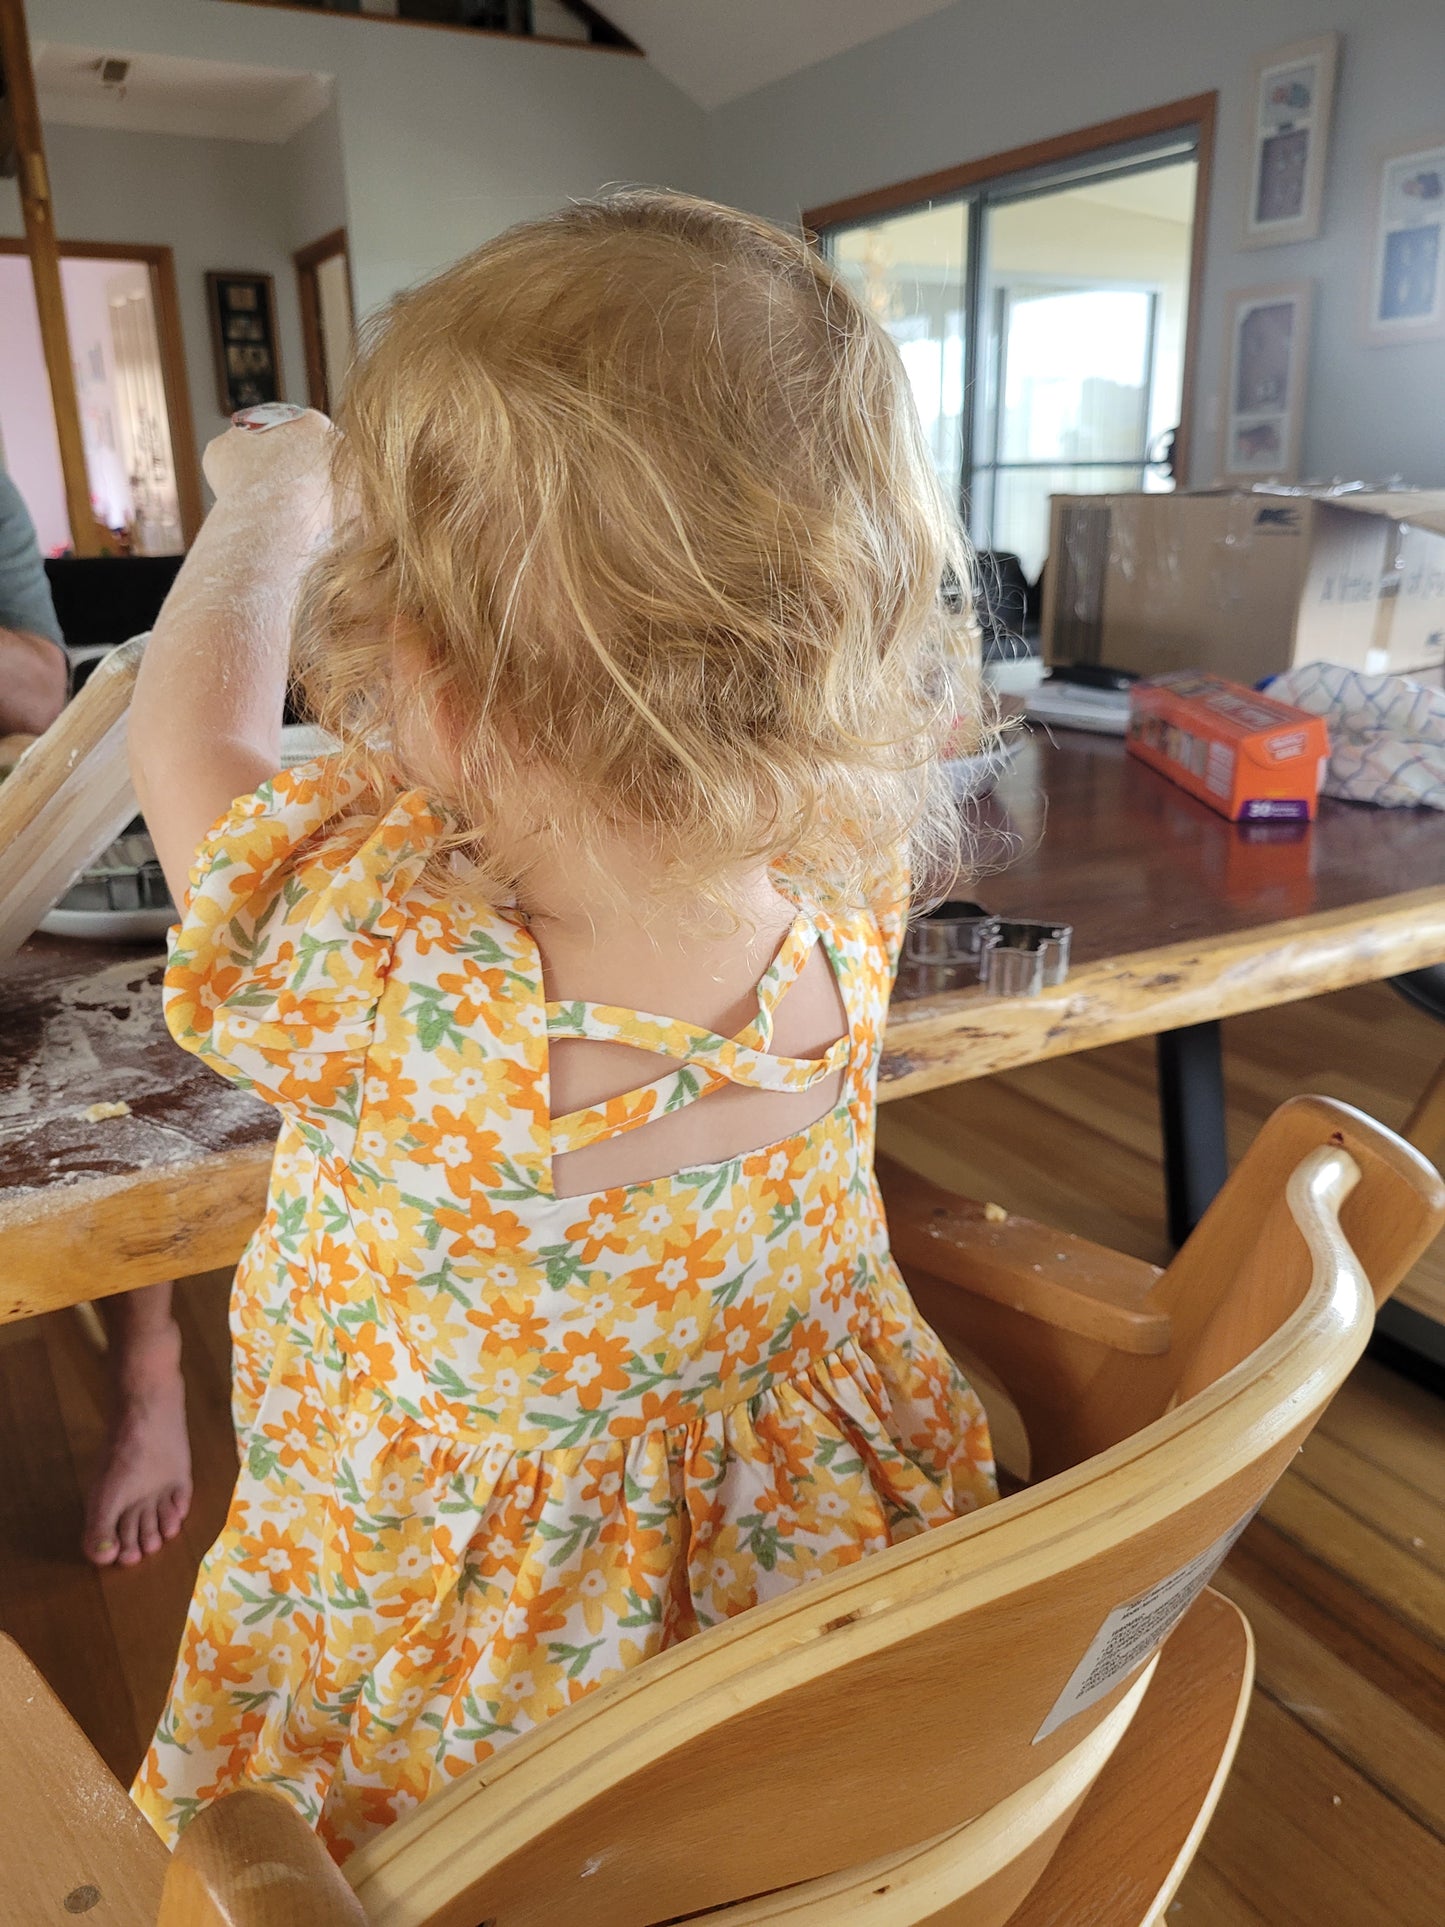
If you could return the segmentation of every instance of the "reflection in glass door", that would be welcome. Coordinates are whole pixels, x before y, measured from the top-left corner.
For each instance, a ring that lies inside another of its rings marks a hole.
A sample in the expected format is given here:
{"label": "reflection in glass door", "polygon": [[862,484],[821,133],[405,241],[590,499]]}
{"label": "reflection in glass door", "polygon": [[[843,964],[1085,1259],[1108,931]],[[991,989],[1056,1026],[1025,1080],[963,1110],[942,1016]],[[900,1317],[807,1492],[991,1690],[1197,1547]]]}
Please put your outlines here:
{"label": "reflection in glass door", "polygon": [[965,445],[967,272],[969,256],[969,207],[962,201],[917,210],[873,224],[839,231],[833,243],[832,259],[897,341],[939,477],[952,495],[958,487]]}
{"label": "reflection in glass door", "polygon": [[835,229],[827,238],[832,256],[898,341],[941,478],[960,499],[977,546],[1017,553],[1030,580],[1037,577],[1046,557],[1051,494],[1169,488],[1159,453],[1180,415],[1197,170],[1191,142],[1174,135],[1157,151],[1101,154],[1071,164],[1067,176],[994,181],[944,202]]}

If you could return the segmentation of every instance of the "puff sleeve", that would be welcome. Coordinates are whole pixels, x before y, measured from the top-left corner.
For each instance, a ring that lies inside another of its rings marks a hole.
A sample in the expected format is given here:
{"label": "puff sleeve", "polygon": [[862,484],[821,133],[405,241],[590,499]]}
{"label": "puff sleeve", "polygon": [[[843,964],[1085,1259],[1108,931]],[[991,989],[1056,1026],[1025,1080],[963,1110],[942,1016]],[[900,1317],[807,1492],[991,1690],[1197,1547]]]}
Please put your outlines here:
{"label": "puff sleeve", "polygon": [[406,920],[405,900],[445,826],[421,792],[405,793],[381,819],[358,809],[362,782],[327,759],[284,772],[253,794],[238,800],[204,841],[196,857],[181,922],[172,930],[164,993],[166,1022],[175,1040],[232,1081],[329,1137],[357,1123],[361,1078],[395,941]]}

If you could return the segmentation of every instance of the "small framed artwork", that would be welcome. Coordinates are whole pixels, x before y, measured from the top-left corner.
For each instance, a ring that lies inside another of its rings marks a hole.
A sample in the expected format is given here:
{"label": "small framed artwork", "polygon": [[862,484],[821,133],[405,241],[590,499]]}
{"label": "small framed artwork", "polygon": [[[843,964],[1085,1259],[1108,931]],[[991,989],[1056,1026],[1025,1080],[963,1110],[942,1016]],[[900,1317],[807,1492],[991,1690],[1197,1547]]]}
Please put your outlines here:
{"label": "small framed artwork", "polygon": [[1445,137],[1433,142],[1393,152],[1382,161],[1377,203],[1377,215],[1366,330],[1367,340],[1376,345],[1445,337]]}
{"label": "small framed artwork", "polygon": [[1313,239],[1319,232],[1325,166],[1340,37],[1331,33],[1284,47],[1264,57],[1256,66],[1252,93],[1251,164],[1242,246],[1258,247]]}
{"label": "small framed artwork", "polygon": [[1240,290],[1230,296],[1226,398],[1220,472],[1228,481],[1293,480],[1298,473],[1314,284],[1306,281],[1278,286]]}
{"label": "small framed artwork", "polygon": [[273,278],[270,274],[211,272],[206,277],[221,412],[230,415],[243,408],[282,400]]}

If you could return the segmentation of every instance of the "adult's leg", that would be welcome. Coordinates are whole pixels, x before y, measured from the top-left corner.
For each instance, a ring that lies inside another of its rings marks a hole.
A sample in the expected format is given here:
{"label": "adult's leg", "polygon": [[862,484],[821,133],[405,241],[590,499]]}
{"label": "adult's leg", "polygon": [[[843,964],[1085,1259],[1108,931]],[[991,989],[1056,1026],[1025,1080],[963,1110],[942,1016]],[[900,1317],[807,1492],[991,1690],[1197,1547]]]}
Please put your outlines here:
{"label": "adult's leg", "polygon": [[110,1338],[108,1360],[112,1409],[106,1457],[89,1491],[83,1550],[92,1563],[133,1565],[177,1535],[189,1509],[192,1491],[189,1441],[186,1427],[180,1332],[171,1314],[172,1284],[167,1282],[109,1297],[99,1305]]}

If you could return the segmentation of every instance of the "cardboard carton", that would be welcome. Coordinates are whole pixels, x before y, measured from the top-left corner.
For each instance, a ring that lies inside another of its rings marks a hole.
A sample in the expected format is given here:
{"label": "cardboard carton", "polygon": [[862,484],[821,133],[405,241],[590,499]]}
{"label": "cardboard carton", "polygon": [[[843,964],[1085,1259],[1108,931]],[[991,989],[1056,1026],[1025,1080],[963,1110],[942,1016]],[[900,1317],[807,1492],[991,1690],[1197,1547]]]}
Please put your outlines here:
{"label": "cardboard carton", "polygon": [[1232,821],[1250,823],[1306,822],[1314,818],[1323,770],[1329,751],[1328,732],[1323,718],[1219,677],[1185,670],[1137,684],[1131,692],[1127,749]]}
{"label": "cardboard carton", "polygon": [[1240,491],[1054,498],[1043,616],[1043,651],[1048,662],[1096,662],[1149,675],[1180,668],[1202,669],[1250,685],[1304,662],[1323,660],[1371,673],[1439,676],[1445,661],[1445,490],[1330,494]]}

